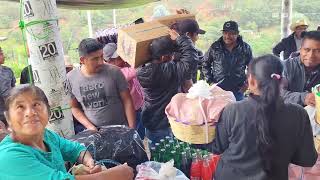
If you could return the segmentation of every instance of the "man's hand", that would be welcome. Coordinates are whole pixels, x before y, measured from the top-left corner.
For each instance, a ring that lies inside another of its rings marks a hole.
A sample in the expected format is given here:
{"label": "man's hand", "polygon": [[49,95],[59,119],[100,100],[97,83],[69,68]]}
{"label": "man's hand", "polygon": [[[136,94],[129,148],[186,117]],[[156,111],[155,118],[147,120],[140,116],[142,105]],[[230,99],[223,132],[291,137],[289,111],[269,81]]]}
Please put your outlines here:
{"label": "man's hand", "polygon": [[190,14],[190,12],[188,10],[184,9],[177,9],[176,12],[178,14]]}
{"label": "man's hand", "polygon": [[309,93],[306,97],[304,103],[306,105],[315,106],[316,102],[315,101],[315,95],[313,93]]}
{"label": "man's hand", "polygon": [[120,165],[109,169],[111,171],[113,171],[115,177],[117,177],[117,179],[122,180],[132,180],[134,177],[133,169],[125,163],[125,164]]}
{"label": "man's hand", "polygon": [[240,89],[239,91],[242,93],[245,93],[248,89],[248,84],[246,82]]}
{"label": "man's hand", "polygon": [[93,125],[88,127],[87,126],[87,130],[98,131],[98,129]]}
{"label": "man's hand", "polygon": [[176,30],[170,29],[169,32],[170,38],[174,41],[180,36]]}

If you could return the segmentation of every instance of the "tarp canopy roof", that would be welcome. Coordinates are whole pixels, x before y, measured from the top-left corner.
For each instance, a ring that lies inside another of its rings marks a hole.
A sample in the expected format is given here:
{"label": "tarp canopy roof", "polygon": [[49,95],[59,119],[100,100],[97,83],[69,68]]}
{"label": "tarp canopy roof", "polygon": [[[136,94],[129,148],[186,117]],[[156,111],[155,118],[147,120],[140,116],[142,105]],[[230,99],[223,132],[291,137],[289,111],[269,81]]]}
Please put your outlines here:
{"label": "tarp canopy roof", "polygon": [[[160,1],[161,0],[56,0],[57,4],[59,8],[74,9],[90,10],[93,9],[116,9],[127,8],[144,5],[145,4],[153,2]],[[21,2],[18,0],[0,0],[1,1]]]}

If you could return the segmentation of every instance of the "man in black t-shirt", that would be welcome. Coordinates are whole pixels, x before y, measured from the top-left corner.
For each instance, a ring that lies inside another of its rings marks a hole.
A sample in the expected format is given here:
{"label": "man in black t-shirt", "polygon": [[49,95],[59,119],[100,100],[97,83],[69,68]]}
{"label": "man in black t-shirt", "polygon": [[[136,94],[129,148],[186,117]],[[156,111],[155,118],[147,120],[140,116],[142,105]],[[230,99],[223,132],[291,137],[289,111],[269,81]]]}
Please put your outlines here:
{"label": "man in black t-shirt", "polygon": [[[142,121],[146,128],[146,135],[153,144],[166,136],[171,136],[171,130],[165,113],[165,109],[173,96],[178,93],[179,86],[186,92],[190,87],[191,78],[190,69],[193,62],[198,59],[197,51],[194,46],[191,39],[185,35],[179,35],[176,31],[172,30],[170,32],[171,38],[165,37],[160,38],[153,41],[150,47],[152,58],[149,63],[146,64],[139,68],[137,72],[137,77],[143,89],[145,102],[142,108]],[[174,41],[175,41],[178,47],[178,50],[181,54],[179,61],[173,61]]]}

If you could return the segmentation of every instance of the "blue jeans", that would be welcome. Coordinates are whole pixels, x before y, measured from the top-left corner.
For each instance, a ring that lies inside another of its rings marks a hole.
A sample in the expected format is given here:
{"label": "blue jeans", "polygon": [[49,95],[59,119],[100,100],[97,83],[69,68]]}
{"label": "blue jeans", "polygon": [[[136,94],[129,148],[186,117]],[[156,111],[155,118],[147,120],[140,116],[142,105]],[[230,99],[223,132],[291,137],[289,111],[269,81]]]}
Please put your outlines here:
{"label": "blue jeans", "polygon": [[166,129],[155,130],[151,131],[151,130],[146,129],[146,137],[150,140],[149,143],[149,147],[154,147],[156,142],[157,143],[160,142],[161,139],[165,139],[166,136],[174,137],[173,136],[171,129],[172,128],[164,128]]}
{"label": "blue jeans", "polygon": [[145,136],[145,127],[143,125],[141,115],[141,109],[140,109],[136,111],[136,130],[141,138],[143,140]]}
{"label": "blue jeans", "polygon": [[233,93],[236,99],[236,101],[240,101],[244,99],[244,94],[242,92],[238,91],[233,91]]}

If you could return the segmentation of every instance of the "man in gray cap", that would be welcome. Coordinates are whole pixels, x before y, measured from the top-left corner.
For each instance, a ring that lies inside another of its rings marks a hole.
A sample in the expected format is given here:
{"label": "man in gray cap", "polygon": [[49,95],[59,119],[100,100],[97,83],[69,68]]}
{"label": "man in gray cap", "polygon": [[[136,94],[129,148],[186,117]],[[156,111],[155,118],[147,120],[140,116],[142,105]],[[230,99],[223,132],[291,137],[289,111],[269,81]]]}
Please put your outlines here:
{"label": "man in gray cap", "polygon": [[232,91],[238,101],[243,99],[244,96],[243,93],[246,89],[246,74],[245,72],[248,65],[252,58],[252,54],[251,47],[247,43],[243,41],[241,36],[239,34],[238,24],[234,21],[228,21],[224,23],[222,33],[223,33],[222,37],[212,44],[211,46],[204,56],[203,61],[203,72],[206,80],[209,84],[214,83],[218,83],[218,86],[227,91]]}
{"label": "man in gray cap", "polygon": [[0,120],[6,124],[7,125],[4,115],[4,99],[8,94],[11,89],[15,86],[16,81],[13,71],[9,68],[5,66],[3,66],[5,58],[4,54],[0,46]]}
{"label": "man in gray cap", "polygon": [[136,113],[136,129],[140,135],[141,139],[144,139],[145,133],[145,129],[141,121],[141,108],[144,102],[142,88],[138,80],[137,79],[136,70],[133,68],[126,62],[117,54],[117,44],[113,43],[107,43],[103,49],[103,56],[104,60],[106,63],[114,65],[120,68],[121,71],[126,79],[128,83],[128,85],[133,102]]}

